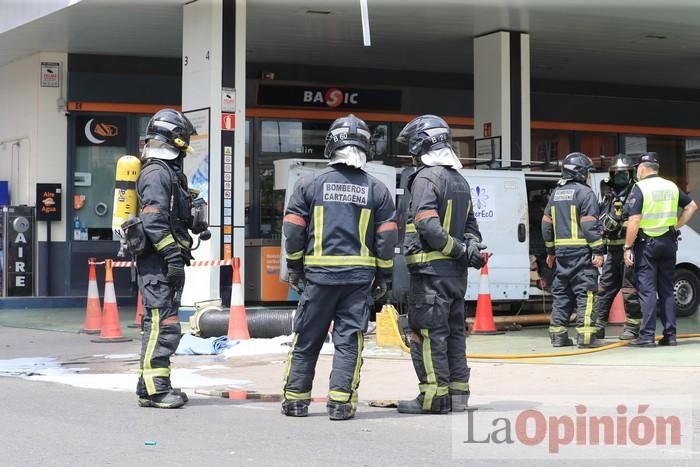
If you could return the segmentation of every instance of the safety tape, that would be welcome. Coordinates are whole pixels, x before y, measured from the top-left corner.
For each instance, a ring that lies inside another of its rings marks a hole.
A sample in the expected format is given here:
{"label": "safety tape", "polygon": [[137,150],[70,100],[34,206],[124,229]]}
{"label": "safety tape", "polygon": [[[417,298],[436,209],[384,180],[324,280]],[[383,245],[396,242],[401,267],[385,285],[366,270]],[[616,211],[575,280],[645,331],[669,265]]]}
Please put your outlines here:
{"label": "safety tape", "polygon": [[[191,261],[190,267],[204,267],[225,266],[229,266],[233,265],[234,259],[226,259],[224,260],[201,260]],[[129,261],[112,261],[112,268],[121,268],[130,267],[136,263]],[[90,262],[89,260],[88,265],[102,265],[106,264],[106,261],[96,262]]]}

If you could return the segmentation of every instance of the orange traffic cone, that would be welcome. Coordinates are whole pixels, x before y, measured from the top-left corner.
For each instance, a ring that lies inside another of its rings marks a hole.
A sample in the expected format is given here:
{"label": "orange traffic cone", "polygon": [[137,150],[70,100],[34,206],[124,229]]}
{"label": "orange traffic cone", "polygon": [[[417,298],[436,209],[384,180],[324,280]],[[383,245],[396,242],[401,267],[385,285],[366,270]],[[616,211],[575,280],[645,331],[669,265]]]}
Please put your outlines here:
{"label": "orange traffic cone", "polygon": [[616,296],[611,306],[608,321],[608,325],[623,325],[625,321],[626,317],[622,292],[620,291]]}
{"label": "orange traffic cone", "polygon": [[139,289],[137,296],[137,308],[134,323],[128,325],[129,328],[139,328],[142,326],[143,316],[143,306],[142,295]]}
{"label": "orange traffic cone", "polygon": [[496,329],[495,323],[493,317],[493,311],[489,287],[488,266],[489,254],[483,253],[485,263],[481,270],[480,277],[480,285],[475,318],[471,333],[474,334],[482,334],[491,335],[501,334],[505,333]]}
{"label": "orange traffic cone", "polygon": [[127,342],[133,340],[123,336],[121,330],[121,325],[116,301],[116,297],[113,280],[112,267],[112,260],[107,259],[105,266],[105,290],[103,316],[100,337],[97,339],[93,339],[90,341],[99,343],[114,342]]}
{"label": "orange traffic cone", "polygon": [[99,334],[101,327],[101,308],[95,268],[95,258],[89,258],[89,280],[86,313],[84,327],[81,331],[88,334]]}
{"label": "orange traffic cone", "polygon": [[240,276],[240,259],[236,257],[233,260],[233,269],[232,282],[231,299],[228,332],[228,338],[232,340],[237,339],[245,340],[250,338],[246,313],[243,301],[243,291]]}

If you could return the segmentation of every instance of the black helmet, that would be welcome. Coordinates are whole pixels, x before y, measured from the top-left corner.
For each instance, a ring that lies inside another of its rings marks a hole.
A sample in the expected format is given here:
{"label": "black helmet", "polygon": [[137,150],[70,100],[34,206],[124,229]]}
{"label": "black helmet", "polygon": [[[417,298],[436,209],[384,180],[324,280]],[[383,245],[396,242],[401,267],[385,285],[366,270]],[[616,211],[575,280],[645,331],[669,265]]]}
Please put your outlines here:
{"label": "black helmet", "polygon": [[450,147],[451,132],[448,124],[440,117],[433,115],[423,115],[413,119],[402,129],[396,140],[397,142],[408,145],[408,149],[411,155],[420,156],[432,150]]}
{"label": "black helmet", "polygon": [[171,145],[180,151],[191,152],[190,141],[190,137],[197,134],[194,127],[187,117],[175,110],[171,109],[164,109],[159,111],[152,117],[147,126],[146,144],[151,140],[156,140]]}
{"label": "black helmet", "polygon": [[372,136],[368,126],[364,121],[351,114],[346,116],[336,119],[332,124],[326,136],[324,155],[326,158],[330,158],[336,150],[346,146],[355,146],[364,151],[368,160],[370,160],[374,157]]}
{"label": "black helmet", "polygon": [[582,183],[586,183],[590,171],[593,167],[593,164],[590,158],[586,155],[580,152],[575,152],[567,155],[563,161],[562,170],[562,180],[574,180]]}

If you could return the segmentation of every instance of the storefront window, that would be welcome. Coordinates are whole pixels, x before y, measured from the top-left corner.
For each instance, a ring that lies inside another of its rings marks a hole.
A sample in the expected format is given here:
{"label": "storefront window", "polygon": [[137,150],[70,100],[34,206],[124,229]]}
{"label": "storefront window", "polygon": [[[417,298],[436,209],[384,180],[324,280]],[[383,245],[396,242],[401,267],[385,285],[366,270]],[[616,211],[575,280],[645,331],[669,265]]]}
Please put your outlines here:
{"label": "storefront window", "polygon": [[[266,154],[273,153],[283,153],[302,154],[309,157],[322,157],[325,145],[325,138],[331,122],[298,121],[290,120],[262,120],[261,125],[261,152]],[[369,123],[369,127],[373,134],[377,156],[383,156],[388,150],[388,125]]]}
{"label": "storefront window", "polygon": [[246,238],[251,237],[250,209],[251,201],[251,195],[250,191],[251,187],[250,173],[251,157],[251,147],[250,143],[251,123],[248,119],[245,123],[246,134],[245,141],[245,234]]}
{"label": "storefront window", "polygon": [[[617,152],[617,134],[603,134],[577,133],[579,140],[579,151],[589,156],[597,169],[606,170],[608,165]],[[605,161],[600,157],[605,155]]]}
{"label": "storefront window", "polygon": [[274,167],[261,167],[258,172],[260,183],[260,238],[264,238],[281,239],[282,227],[282,221],[284,212],[285,190],[274,190]]}
{"label": "storefront window", "polygon": [[[572,146],[572,133],[564,131],[551,131],[533,130],[531,134],[531,160],[536,166],[538,162],[543,163],[547,163],[563,159],[567,154],[571,152]],[[535,166],[532,170],[536,170]]]}
{"label": "storefront window", "polygon": [[660,175],[665,178],[671,180],[678,185],[680,189],[686,191],[690,189],[687,177],[685,159],[685,140],[680,138],[651,136],[647,138],[647,151],[652,152],[656,152],[659,158],[660,166]]}
{"label": "storefront window", "polygon": [[123,117],[101,117],[81,116],[76,121],[76,147],[73,162],[73,190],[71,227],[73,240],[112,240],[112,216],[115,182],[115,170],[118,159],[127,153],[127,119]]}

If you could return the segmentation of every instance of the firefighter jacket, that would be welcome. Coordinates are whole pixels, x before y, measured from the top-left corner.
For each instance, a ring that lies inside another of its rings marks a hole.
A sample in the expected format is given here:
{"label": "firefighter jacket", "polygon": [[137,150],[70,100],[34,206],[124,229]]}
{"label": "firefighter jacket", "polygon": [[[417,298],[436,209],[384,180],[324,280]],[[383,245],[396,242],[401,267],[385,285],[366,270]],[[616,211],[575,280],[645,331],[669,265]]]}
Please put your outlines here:
{"label": "firefighter jacket", "polygon": [[[604,243],[608,250],[621,250],[625,242],[628,219],[628,217],[624,211],[624,206],[631,189],[632,185],[628,185],[624,188],[620,188],[607,180],[601,182],[601,191],[603,198],[600,204],[601,225]],[[603,216],[607,216],[620,226],[616,229],[608,228],[603,221]]]}
{"label": "firefighter jacket", "polygon": [[568,180],[556,187],[552,193],[548,202],[542,222],[542,233],[548,255],[565,256],[577,256],[583,254],[603,254],[604,249],[601,229],[599,222],[599,209],[598,202],[594,193],[588,185],[572,180]]}
{"label": "firefighter jacket", "polygon": [[191,196],[188,191],[187,179],[182,171],[174,169],[170,164],[160,160],[150,159],[145,163],[137,181],[137,194],[139,202],[140,214],[147,240],[147,248],[137,259],[139,272],[147,282],[151,280],[164,280],[167,273],[167,261],[179,256],[187,264],[191,258],[190,250],[192,242],[188,229],[191,212]]}
{"label": "firefighter jacket", "polygon": [[481,241],[481,234],[474,216],[469,185],[462,175],[457,170],[444,166],[422,166],[414,175],[409,187],[411,195],[404,244],[407,265],[411,273],[452,276],[466,275],[467,267],[457,259],[461,250],[455,246],[455,240],[460,242]]}
{"label": "firefighter jacket", "polygon": [[313,283],[324,284],[354,284],[371,282],[376,275],[378,279],[390,281],[392,275],[394,248],[397,242],[397,228],[394,203],[390,192],[383,183],[363,170],[343,165],[335,165],[322,171],[313,178],[305,177],[298,181],[288,202],[283,223],[287,266],[290,271],[304,271],[305,277]]}

